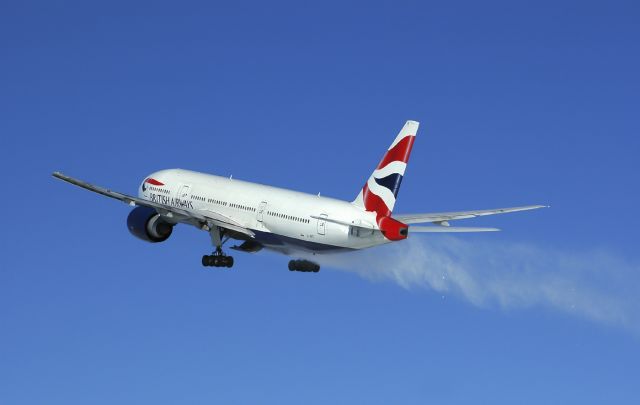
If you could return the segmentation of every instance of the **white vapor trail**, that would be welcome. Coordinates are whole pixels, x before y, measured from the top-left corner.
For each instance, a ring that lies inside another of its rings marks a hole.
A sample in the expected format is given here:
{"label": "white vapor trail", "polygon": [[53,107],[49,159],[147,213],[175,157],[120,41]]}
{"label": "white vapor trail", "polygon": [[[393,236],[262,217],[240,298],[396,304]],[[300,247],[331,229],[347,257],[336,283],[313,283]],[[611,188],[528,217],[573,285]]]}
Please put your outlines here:
{"label": "white vapor trail", "polygon": [[640,266],[602,250],[594,250],[586,252],[567,252],[543,248],[527,243],[513,243],[501,241],[482,241],[438,235],[438,238],[414,237],[402,242],[356,253],[314,256],[314,260],[325,266],[353,272],[371,280],[391,280],[405,288],[423,288],[461,297],[480,307],[524,308],[534,306],[544,306],[603,323],[622,326],[640,333]]}

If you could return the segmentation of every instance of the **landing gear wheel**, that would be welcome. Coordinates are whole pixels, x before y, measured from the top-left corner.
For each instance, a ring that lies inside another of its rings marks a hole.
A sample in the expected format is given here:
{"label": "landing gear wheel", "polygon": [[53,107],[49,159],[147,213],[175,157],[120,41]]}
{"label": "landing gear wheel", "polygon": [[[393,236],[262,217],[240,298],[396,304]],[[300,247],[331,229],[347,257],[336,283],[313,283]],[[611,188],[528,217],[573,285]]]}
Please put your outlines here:
{"label": "landing gear wheel", "polygon": [[221,255],[217,254],[211,255],[206,255],[202,257],[202,265],[206,267],[225,267],[230,268],[234,265],[234,260],[232,256]]}
{"label": "landing gear wheel", "polygon": [[289,270],[292,271],[307,272],[311,272],[318,273],[321,267],[317,264],[307,260],[291,260],[288,265]]}

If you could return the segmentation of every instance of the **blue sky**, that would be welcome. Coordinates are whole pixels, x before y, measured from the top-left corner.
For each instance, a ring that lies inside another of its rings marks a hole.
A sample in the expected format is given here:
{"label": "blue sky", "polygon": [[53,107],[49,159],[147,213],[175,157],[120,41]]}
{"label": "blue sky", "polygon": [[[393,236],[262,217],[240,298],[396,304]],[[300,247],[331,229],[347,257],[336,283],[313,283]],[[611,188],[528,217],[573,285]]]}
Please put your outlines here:
{"label": "blue sky", "polygon": [[[181,3],[169,2],[91,4],[63,2],[24,2],[0,5],[0,155],[5,189],[0,276],[0,402],[9,404],[222,403],[564,403],[637,403],[640,356],[640,258],[638,254],[638,141],[640,8],[633,2],[456,2]],[[549,210],[473,220],[465,225],[503,227],[504,233],[440,239],[435,235],[377,252],[342,260],[316,274],[290,274],[285,257],[272,254],[238,255],[231,272],[201,269],[199,257],[210,249],[207,235],[190,228],[177,229],[166,244],[147,245],[129,236],[125,224],[128,207],[53,180],[54,169],[132,194],[144,175],[161,168],[182,167],[352,200],[406,119],[422,122],[395,212],[415,212],[484,208],[534,203],[552,204]]]}

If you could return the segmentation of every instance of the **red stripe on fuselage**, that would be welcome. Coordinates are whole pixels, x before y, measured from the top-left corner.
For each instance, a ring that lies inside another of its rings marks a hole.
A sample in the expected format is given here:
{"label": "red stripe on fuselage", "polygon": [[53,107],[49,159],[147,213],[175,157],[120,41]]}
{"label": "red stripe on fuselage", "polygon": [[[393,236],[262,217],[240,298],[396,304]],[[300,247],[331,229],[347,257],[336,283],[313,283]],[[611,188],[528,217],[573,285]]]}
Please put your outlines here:
{"label": "red stripe on fuselage", "polygon": [[381,169],[390,163],[394,161],[401,161],[407,163],[409,159],[412,148],[415,138],[413,135],[409,135],[404,138],[397,144],[391,149],[387,151],[383,158],[377,167],[377,169]]}

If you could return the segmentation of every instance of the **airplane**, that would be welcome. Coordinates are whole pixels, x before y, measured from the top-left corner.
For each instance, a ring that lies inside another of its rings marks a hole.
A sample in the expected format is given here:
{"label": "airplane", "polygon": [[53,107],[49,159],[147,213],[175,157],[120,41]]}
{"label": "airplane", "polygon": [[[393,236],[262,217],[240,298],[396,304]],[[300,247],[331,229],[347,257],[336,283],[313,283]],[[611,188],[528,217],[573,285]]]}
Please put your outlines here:
{"label": "airplane", "polygon": [[353,251],[404,240],[413,234],[436,232],[476,232],[499,231],[495,228],[459,227],[450,226],[450,221],[547,207],[538,205],[471,211],[392,215],[394,207],[419,126],[419,122],[409,120],[404,125],[354,200],[350,202],[276,187],[182,169],[170,169],[157,171],[144,178],[138,189],[137,197],[110,190],[55,172],[54,177],[93,192],[122,201],[134,207],[127,217],[128,230],[135,236],[147,242],[156,243],[167,241],[177,224],[187,224],[208,232],[214,249],[213,253],[202,257],[202,266],[232,268],[234,258],[224,253],[223,246],[230,238],[239,242],[230,249],[254,254],[264,248],[292,257],[288,265],[290,271],[319,272],[319,264],[303,257],[342,251]]}

